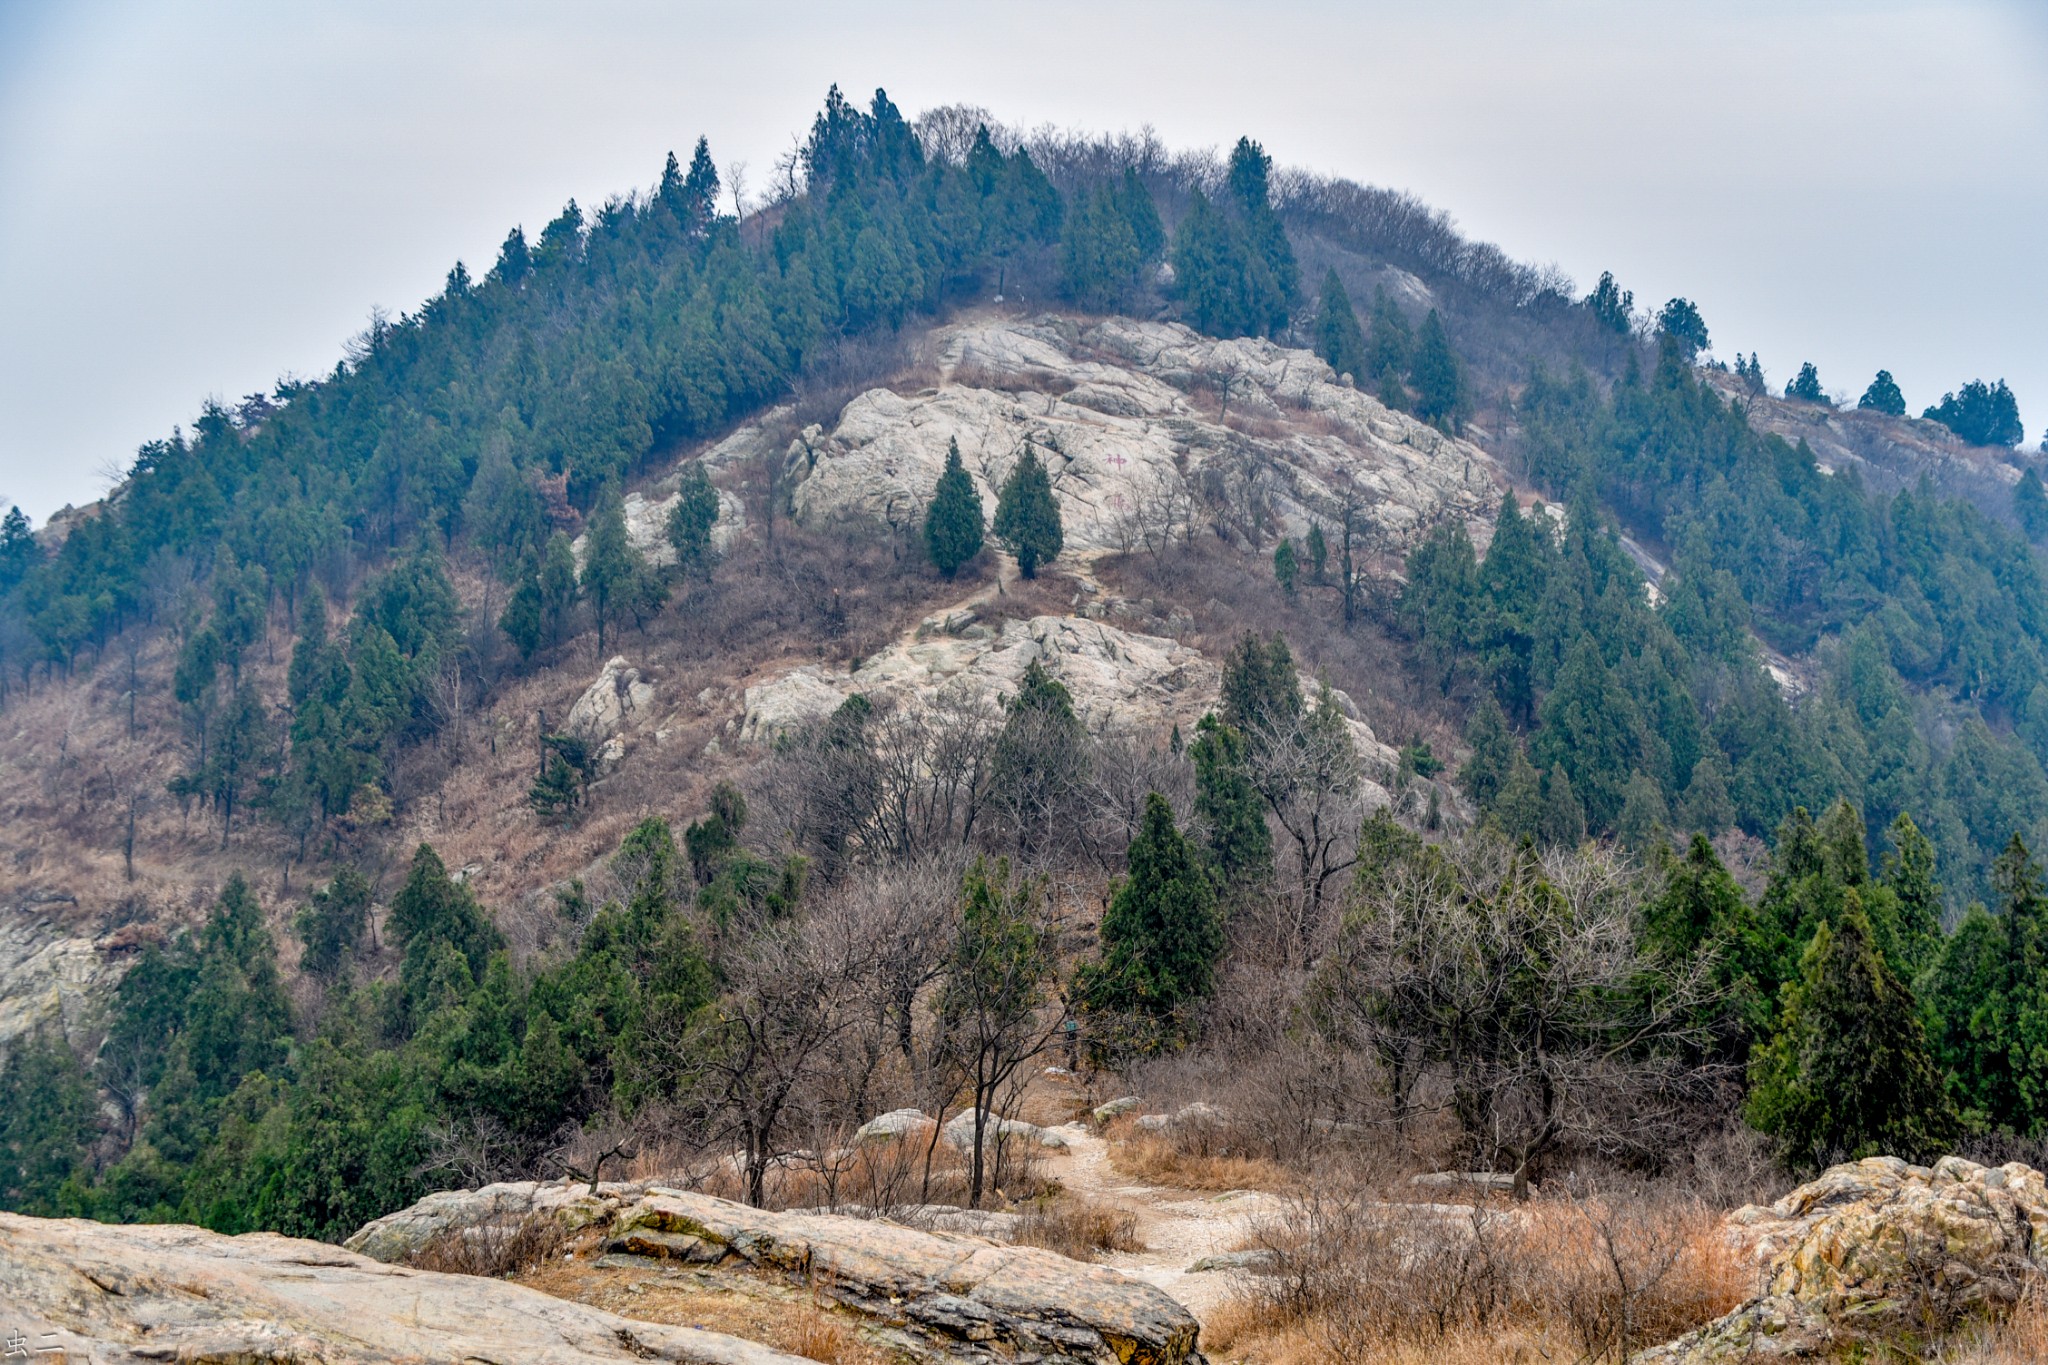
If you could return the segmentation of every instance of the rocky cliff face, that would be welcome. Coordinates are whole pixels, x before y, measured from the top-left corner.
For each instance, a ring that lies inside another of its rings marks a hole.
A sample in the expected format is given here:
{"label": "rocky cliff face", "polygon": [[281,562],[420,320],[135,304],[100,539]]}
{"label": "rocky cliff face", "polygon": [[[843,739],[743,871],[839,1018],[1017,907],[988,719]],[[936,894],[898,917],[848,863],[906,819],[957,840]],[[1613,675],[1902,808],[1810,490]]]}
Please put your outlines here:
{"label": "rocky cliff face", "polygon": [[1730,376],[1710,371],[1707,376],[1726,399],[1746,405],[1751,425],[1795,444],[1804,439],[1822,468],[1832,471],[1856,469],[1868,487],[1889,492],[1915,487],[1924,476],[1942,493],[1967,499],[1995,520],[2011,522],[2013,489],[2020,477],[2020,468],[2003,449],[1967,445],[1934,421],[1782,399],[1767,394],[1753,397]]}
{"label": "rocky cliff face", "polygon": [[788,448],[785,473],[794,513],[803,522],[867,521],[905,530],[918,524],[954,441],[992,518],[998,487],[1029,441],[1047,462],[1071,554],[1079,558],[1137,547],[1149,537],[1180,533],[1198,498],[1238,508],[1230,530],[1252,542],[1305,533],[1312,516],[1330,524],[1348,503],[1386,546],[1400,544],[1439,515],[1486,516],[1499,493],[1493,463],[1477,446],[1451,438],[1347,386],[1315,355],[1257,339],[1214,340],[1180,325],[1115,318],[1093,323],[1046,315],[1029,321],[980,317],[942,329],[933,337],[940,377],[937,386],[908,394],[877,388],[852,400],[831,428],[810,427]]}
{"label": "rocky cliff face", "polygon": [[42,1361],[143,1362],[392,1362],[543,1361],[571,1365],[660,1360],[699,1365],[799,1365],[800,1358],[719,1333],[624,1318],[499,1280],[407,1270],[319,1243],[262,1234],[229,1237],[183,1226],[118,1226],[0,1214],[0,1326],[9,1354]]}

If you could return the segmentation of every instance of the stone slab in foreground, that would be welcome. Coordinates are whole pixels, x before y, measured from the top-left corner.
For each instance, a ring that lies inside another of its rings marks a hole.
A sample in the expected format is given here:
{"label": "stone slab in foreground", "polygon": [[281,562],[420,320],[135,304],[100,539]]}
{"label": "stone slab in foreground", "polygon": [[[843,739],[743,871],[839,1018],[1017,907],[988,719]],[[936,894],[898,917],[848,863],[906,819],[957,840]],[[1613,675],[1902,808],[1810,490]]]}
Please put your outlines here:
{"label": "stone slab in foreground", "polygon": [[143,1362],[325,1362],[336,1365],[376,1362],[546,1362],[550,1365],[613,1365],[652,1359],[698,1365],[802,1365],[799,1358],[719,1333],[631,1320],[498,1280],[417,1271],[389,1265],[324,1244],[266,1234],[231,1237],[178,1225],[121,1226],[0,1214],[0,1336],[38,1362],[88,1361],[96,1365],[139,1365]]}
{"label": "stone slab in foreground", "polygon": [[609,1242],[614,1251],[702,1264],[742,1264],[798,1279],[877,1320],[935,1343],[994,1348],[999,1353],[1102,1365],[1178,1365],[1202,1360],[1197,1351],[1198,1324],[1186,1308],[1161,1290],[1107,1268],[1075,1261],[1039,1248],[997,1245],[973,1236],[929,1232],[843,1216],[769,1212],[694,1193],[660,1189],[621,1211]]}

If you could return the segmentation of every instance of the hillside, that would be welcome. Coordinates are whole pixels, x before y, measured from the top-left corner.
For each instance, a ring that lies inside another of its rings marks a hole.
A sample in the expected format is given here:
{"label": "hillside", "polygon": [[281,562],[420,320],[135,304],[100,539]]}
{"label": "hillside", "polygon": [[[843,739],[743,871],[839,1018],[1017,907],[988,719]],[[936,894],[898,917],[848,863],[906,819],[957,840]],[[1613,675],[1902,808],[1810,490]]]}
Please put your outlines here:
{"label": "hillside", "polygon": [[[1936,421],[1773,396],[1712,360],[1704,320],[1682,299],[1645,318],[1607,278],[1590,292],[1516,263],[1404,196],[1279,171],[1249,138],[1222,160],[1127,139],[1019,138],[959,108],[906,121],[880,92],[865,110],[832,93],[778,198],[741,221],[723,215],[708,146],[639,194],[509,235],[494,266],[356,339],[331,375],[249,398],[147,447],[102,504],[0,531],[0,1100],[0,1202],[12,1210],[338,1239],[435,1191],[619,1171],[764,1205],[1012,1217],[1050,1245],[1117,1252],[1105,1164],[1126,1163],[1158,1235],[1226,1257],[1191,1190],[1259,1185],[1277,1256],[1442,1178],[1522,1204],[1541,1188],[1568,1191],[1515,1228],[1579,1228],[1529,1260],[1555,1274],[1599,1190],[1608,1247],[1626,1218],[1699,1290],[1661,1318],[1676,1337],[1741,1300],[1705,1247],[1722,1211],[1846,1156],[2032,1158],[2048,1125],[2048,878],[2048,576],[2048,494],[2013,446],[1967,446]],[[1126,1090],[1162,1108],[1045,1178],[969,1135],[918,1170],[874,1156],[872,1125],[1070,1120]],[[648,1268],[589,1248],[547,1282],[612,1308]],[[1345,1295],[1317,1308],[1237,1308],[1245,1339],[1341,1326]],[[1490,1342],[1561,1314],[1547,1287],[1529,1317],[1467,1325]],[[1280,1204],[1336,1171],[1358,1207]]]}

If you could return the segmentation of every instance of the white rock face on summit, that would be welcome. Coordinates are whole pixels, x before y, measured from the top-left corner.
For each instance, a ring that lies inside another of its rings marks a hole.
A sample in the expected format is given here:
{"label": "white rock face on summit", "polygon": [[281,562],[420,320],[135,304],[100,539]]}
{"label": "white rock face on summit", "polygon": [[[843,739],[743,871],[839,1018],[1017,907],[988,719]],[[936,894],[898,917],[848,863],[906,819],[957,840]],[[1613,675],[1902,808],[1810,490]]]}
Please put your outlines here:
{"label": "white rock face on summit", "polygon": [[[1089,618],[1047,615],[1003,622],[999,630],[978,623],[969,609],[929,618],[914,636],[879,653],[852,673],[810,664],[746,689],[741,739],[760,744],[826,715],[856,692],[877,700],[927,700],[948,695],[989,706],[1017,693],[1026,668],[1035,660],[1068,688],[1078,716],[1092,732],[1121,728],[1158,733],[1178,724],[1185,733],[1220,700],[1221,668],[1196,650],[1170,639],[1129,632]],[[1399,756],[1375,736],[1346,694],[1333,693],[1366,767],[1367,779],[1391,770]],[[1385,790],[1369,779],[1363,794],[1367,805],[1385,804]],[[1304,694],[1313,696],[1318,683],[1303,676]]]}
{"label": "white rock face on summit", "polygon": [[1055,315],[1026,320],[982,316],[956,323],[934,334],[941,383],[909,397],[878,387],[849,402],[830,431],[814,425],[789,446],[786,468],[793,514],[806,525],[865,519],[902,529],[917,524],[954,440],[992,518],[998,488],[1029,440],[1045,460],[1062,513],[1067,552],[1080,558],[1133,548],[1198,490],[1227,504],[1263,502],[1269,536],[1305,534],[1312,514],[1329,523],[1349,501],[1388,549],[1401,549],[1435,518],[1448,514],[1484,521],[1499,496],[1491,459],[1481,450],[1389,408],[1341,381],[1317,356],[1260,339],[1211,340],[1182,325],[1115,318],[1087,324]]}

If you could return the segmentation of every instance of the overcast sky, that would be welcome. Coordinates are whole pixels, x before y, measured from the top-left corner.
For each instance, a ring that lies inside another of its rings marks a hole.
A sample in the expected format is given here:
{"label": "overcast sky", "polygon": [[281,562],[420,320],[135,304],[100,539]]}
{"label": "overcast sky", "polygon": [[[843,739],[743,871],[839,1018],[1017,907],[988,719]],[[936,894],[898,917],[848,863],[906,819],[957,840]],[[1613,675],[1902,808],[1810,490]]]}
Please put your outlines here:
{"label": "overcast sky", "polygon": [[0,0],[0,490],[40,521],[61,504],[95,497],[140,444],[192,419],[202,399],[265,389],[282,373],[323,374],[375,305],[405,311],[433,293],[456,258],[485,269],[512,223],[534,232],[572,196],[587,206],[654,180],[665,152],[706,133],[721,167],[743,160],[756,187],[835,81],[861,98],[881,84],[908,115],[945,102],[981,103],[1007,122],[1113,131],[1151,124],[1172,147],[1224,144],[1249,131],[1282,163],[1412,191],[1520,259],[1562,265],[1585,288],[1606,268],[1648,304],[1682,293],[1699,302],[1721,356],[1756,349],[1775,383],[1812,358],[1828,387],[1854,395],[1880,365],[1892,370],[1916,410],[1973,376],[2011,381],[2034,448],[2048,414],[2048,6],[2037,3],[1650,3],[1286,3],[774,4],[95,3]]}

